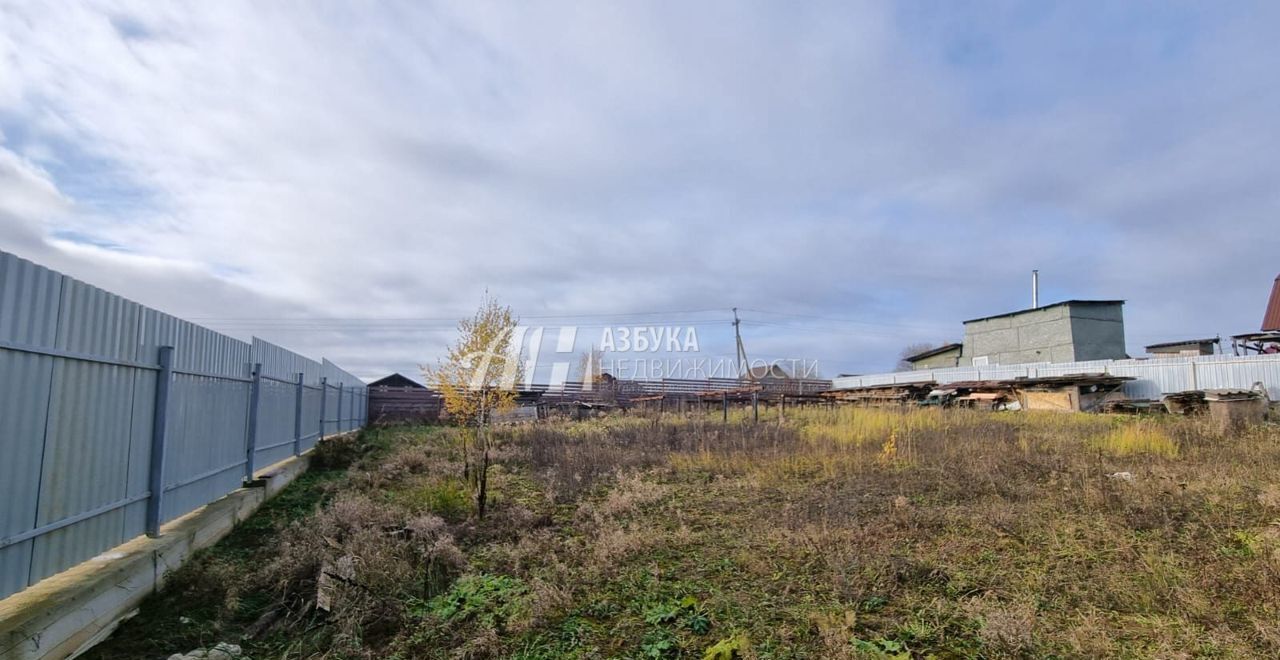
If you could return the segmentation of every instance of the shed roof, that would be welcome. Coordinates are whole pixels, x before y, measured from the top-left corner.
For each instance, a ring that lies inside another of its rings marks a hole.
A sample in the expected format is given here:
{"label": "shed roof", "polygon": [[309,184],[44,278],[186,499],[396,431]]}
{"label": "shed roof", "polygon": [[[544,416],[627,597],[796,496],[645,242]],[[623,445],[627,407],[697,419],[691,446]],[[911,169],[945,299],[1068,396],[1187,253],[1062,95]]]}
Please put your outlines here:
{"label": "shed roof", "polygon": [[1280,276],[1277,276],[1273,286],[1261,329],[1264,331],[1275,331],[1280,330]]}
{"label": "shed roof", "polygon": [[955,350],[961,349],[963,345],[959,343],[950,343],[903,358],[906,362],[914,362]]}
{"label": "shed roof", "polygon": [[1036,307],[977,318],[964,321],[965,324],[988,320],[998,318],[1013,316],[1062,306],[1085,305],[1123,305],[1125,300],[1087,300],[1073,299]]}
{"label": "shed roof", "polygon": [[1220,338],[1214,338],[1194,339],[1179,341],[1175,341],[1165,342],[1148,345],[1144,348],[1148,351],[1152,349],[1171,348],[1183,346],[1197,346],[1205,344],[1216,344],[1220,342]]}
{"label": "shed roof", "polygon": [[408,378],[397,372],[372,382],[367,385],[367,387],[405,387],[427,389],[425,386],[413,380]]}

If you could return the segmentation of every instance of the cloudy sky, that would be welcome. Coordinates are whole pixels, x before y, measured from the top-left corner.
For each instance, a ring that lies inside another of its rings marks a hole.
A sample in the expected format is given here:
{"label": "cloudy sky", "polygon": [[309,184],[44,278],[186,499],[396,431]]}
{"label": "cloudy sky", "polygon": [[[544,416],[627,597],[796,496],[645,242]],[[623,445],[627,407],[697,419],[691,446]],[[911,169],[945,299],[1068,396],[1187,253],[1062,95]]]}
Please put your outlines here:
{"label": "cloudy sky", "polygon": [[1043,299],[1124,298],[1130,352],[1155,341],[1255,330],[1280,261],[1280,3],[902,2],[889,3],[467,2],[46,3],[0,1],[0,248],[241,338],[256,335],[370,377],[432,361],[487,289],[533,325],[580,325],[589,337],[607,325],[696,326],[704,354],[733,355],[730,307],[741,307],[749,354],[819,360],[824,374],[885,371],[908,342],[958,340],[962,320],[1029,306],[1029,270],[1041,269]]}

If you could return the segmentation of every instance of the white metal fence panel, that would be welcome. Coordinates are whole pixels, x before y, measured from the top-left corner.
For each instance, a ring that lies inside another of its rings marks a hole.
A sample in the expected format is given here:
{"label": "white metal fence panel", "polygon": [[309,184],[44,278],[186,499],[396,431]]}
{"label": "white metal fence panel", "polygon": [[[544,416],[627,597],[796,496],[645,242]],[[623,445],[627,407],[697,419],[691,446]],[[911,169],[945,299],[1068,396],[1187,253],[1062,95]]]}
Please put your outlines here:
{"label": "white metal fence panel", "polygon": [[[1008,366],[984,366],[976,369],[977,380],[998,380],[1028,377],[1033,365],[1010,365]],[[949,382],[955,382],[953,375],[948,377]]]}
{"label": "white metal fence panel", "polygon": [[1044,377],[1088,373],[1105,373],[1136,378],[1124,385],[1123,390],[1130,398],[1158,399],[1167,394],[1198,389],[1235,388],[1250,388],[1256,383],[1262,383],[1272,400],[1280,400],[1280,355],[1264,355],[1244,356],[1216,355],[1145,359],[1105,360],[1065,363],[1046,363],[952,368],[835,378],[833,382],[833,389],[850,389],[899,383],[934,381],[940,384],[979,380],[1005,380],[1023,377]]}
{"label": "white metal fence panel", "polygon": [[1234,356],[1230,360],[1214,361],[1196,365],[1196,378],[1200,388],[1212,389],[1217,388],[1248,387],[1255,383],[1262,383],[1272,400],[1280,400],[1280,355],[1274,356],[1262,356],[1262,359],[1252,358],[1238,358]]}

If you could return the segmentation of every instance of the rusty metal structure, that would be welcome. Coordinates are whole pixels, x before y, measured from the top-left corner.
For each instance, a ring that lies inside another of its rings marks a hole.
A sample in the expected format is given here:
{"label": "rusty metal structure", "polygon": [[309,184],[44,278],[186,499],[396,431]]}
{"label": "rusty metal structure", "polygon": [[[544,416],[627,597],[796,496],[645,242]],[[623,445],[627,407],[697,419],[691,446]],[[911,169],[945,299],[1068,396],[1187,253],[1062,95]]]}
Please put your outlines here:
{"label": "rusty metal structure", "polygon": [[1237,355],[1262,354],[1280,354],[1280,276],[1277,276],[1272,288],[1259,332],[1241,334],[1232,337],[1232,343],[1233,353]]}

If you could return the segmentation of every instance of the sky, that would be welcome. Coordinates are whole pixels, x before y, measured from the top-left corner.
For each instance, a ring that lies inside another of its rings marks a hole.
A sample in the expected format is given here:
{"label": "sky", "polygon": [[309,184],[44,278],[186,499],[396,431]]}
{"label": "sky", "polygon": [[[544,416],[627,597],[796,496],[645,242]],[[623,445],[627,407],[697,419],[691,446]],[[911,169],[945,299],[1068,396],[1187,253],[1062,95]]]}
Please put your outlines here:
{"label": "sky", "polygon": [[533,327],[574,326],[589,345],[608,327],[694,327],[702,356],[734,356],[732,308],[739,307],[749,357],[815,360],[822,375],[890,371],[905,345],[960,340],[963,320],[1030,307],[1030,270],[1041,272],[1041,301],[1123,298],[1130,354],[1153,342],[1256,331],[1280,261],[1280,3],[1126,2],[563,2],[115,2],[45,3],[0,1],[0,248],[136,300],[238,337],[255,335],[369,378],[433,363],[488,292]]}

